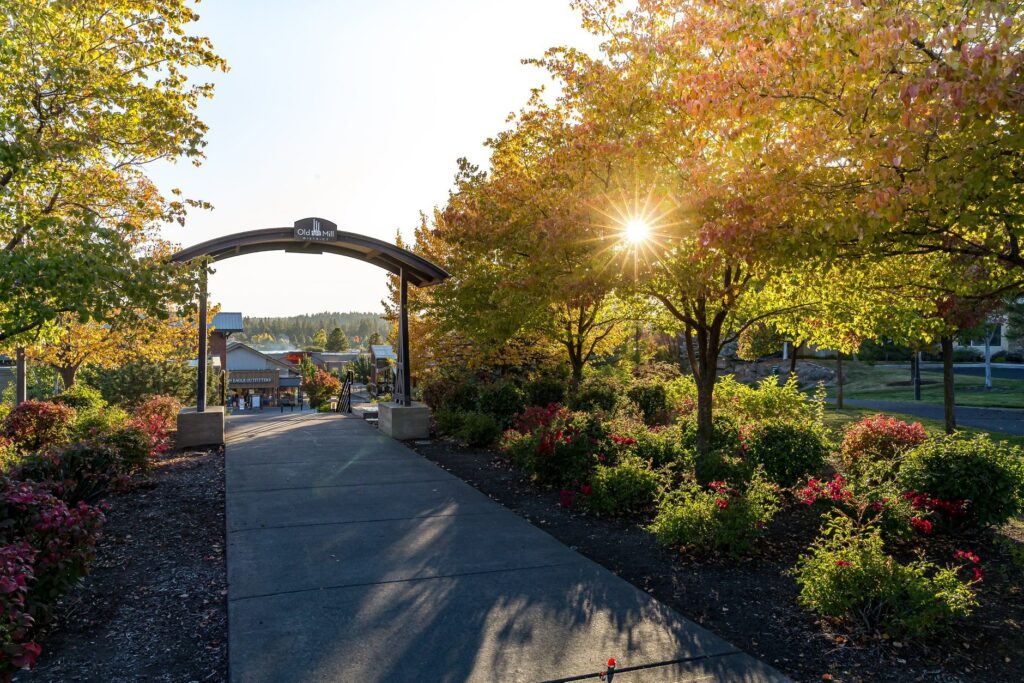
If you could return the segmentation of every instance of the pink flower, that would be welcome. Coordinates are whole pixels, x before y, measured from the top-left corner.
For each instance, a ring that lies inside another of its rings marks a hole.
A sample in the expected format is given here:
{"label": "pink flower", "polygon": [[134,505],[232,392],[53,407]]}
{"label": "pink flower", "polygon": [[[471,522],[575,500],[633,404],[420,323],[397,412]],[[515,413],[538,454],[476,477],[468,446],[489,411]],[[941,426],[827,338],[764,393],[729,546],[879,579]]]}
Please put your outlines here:
{"label": "pink flower", "polygon": [[977,564],[981,561],[979,556],[975,554],[970,551],[961,550],[957,550],[954,554],[954,558],[958,560],[966,560],[972,563]]}

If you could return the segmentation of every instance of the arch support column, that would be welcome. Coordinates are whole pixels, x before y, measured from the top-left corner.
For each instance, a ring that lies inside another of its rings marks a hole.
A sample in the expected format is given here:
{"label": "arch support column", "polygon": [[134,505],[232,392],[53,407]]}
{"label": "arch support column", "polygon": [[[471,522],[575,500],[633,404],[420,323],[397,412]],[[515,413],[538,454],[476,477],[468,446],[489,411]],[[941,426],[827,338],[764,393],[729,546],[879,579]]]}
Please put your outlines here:
{"label": "arch support column", "polygon": [[410,406],[412,402],[410,344],[409,339],[408,316],[408,281],[404,267],[400,274],[399,337],[399,347],[398,386],[394,400],[404,406]]}
{"label": "arch support column", "polygon": [[197,380],[196,395],[197,399],[196,412],[201,413],[206,412],[207,396],[207,383],[208,327],[207,320],[208,316],[207,271],[204,265],[201,277],[199,304],[197,370]]}

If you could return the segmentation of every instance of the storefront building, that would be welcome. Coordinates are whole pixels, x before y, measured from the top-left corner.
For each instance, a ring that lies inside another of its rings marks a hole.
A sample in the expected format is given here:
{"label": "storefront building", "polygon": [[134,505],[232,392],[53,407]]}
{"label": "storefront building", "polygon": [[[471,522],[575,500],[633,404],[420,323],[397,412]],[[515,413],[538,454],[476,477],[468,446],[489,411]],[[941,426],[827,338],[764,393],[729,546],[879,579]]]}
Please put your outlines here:
{"label": "storefront building", "polygon": [[233,342],[228,345],[226,350],[228,374],[227,393],[229,406],[240,410],[253,409],[282,405],[297,405],[301,377],[296,366],[281,361],[239,342]]}

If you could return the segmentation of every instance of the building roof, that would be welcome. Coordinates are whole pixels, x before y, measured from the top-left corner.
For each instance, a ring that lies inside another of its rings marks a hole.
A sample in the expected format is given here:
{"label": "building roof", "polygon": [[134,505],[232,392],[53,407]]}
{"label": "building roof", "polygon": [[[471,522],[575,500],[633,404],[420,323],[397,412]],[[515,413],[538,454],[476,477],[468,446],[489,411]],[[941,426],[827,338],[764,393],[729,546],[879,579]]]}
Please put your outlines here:
{"label": "building roof", "polygon": [[391,345],[371,345],[371,355],[376,359],[397,359],[397,356]]}
{"label": "building roof", "polygon": [[211,324],[215,330],[224,333],[243,332],[243,317],[241,312],[219,312],[214,317]]}
{"label": "building roof", "polygon": [[241,342],[233,342],[227,345],[227,352],[230,354],[233,350],[244,349],[262,357],[274,365],[293,372],[297,371],[296,366],[257,350],[250,346]]}

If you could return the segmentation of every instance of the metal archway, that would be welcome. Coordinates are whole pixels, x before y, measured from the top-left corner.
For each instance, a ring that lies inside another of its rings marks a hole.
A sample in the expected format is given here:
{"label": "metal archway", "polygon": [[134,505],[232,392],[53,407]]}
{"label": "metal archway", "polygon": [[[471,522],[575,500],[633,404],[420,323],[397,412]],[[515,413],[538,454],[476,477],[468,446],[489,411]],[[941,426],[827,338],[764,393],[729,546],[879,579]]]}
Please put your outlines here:
{"label": "metal archway", "polygon": [[[435,285],[450,277],[448,273],[429,261],[409,251],[384,241],[350,232],[340,231],[335,223],[322,218],[311,217],[296,221],[293,226],[245,231],[217,238],[183,249],[172,256],[172,261],[183,263],[208,256],[214,262],[238,256],[267,251],[283,251],[291,253],[314,254],[332,253],[368,262],[400,277],[400,308],[398,376],[393,400],[404,405],[411,405],[411,384],[409,355],[407,291],[409,282],[418,287]],[[202,278],[199,306],[199,329],[197,373],[197,412],[206,412],[206,363],[201,361],[207,356],[208,335],[207,322],[207,286],[205,269]]]}

